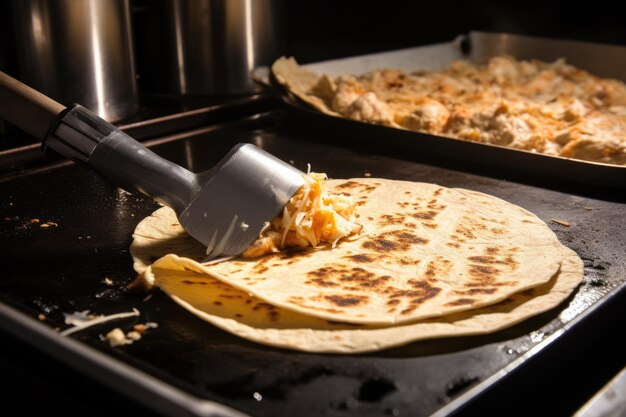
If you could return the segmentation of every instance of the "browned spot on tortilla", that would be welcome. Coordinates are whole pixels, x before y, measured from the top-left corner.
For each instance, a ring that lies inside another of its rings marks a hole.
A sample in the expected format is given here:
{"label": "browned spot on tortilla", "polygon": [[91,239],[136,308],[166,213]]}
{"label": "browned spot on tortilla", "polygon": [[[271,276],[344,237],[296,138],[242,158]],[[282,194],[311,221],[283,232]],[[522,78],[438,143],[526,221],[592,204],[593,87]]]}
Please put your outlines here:
{"label": "browned spot on tortilla", "polygon": [[361,247],[383,253],[390,252],[407,251],[412,245],[417,244],[422,245],[427,244],[429,240],[418,236],[407,230],[396,230],[394,231],[386,232],[371,238],[362,243]]}
{"label": "browned spot on tortilla", "polygon": [[396,260],[402,265],[418,265],[420,262],[420,260],[413,259],[409,258],[402,257]]}
{"label": "browned spot on tortilla", "polygon": [[499,259],[494,256],[484,255],[486,256],[471,256],[467,258],[469,261],[478,263],[483,264],[498,264],[502,265],[504,264],[508,264],[513,260],[509,257],[508,257],[504,260]]}
{"label": "browned spot on tortilla", "polygon": [[429,261],[424,271],[424,279],[428,281],[432,281],[439,276],[439,277],[447,275],[450,271],[452,267],[452,262],[449,260],[441,256],[437,256],[434,260]]}
{"label": "browned spot on tortilla", "polygon": [[374,220],[373,217],[369,216],[366,218],[370,221],[373,221]]}
{"label": "browned spot on tortilla", "polygon": [[405,221],[404,226],[410,228],[415,228],[416,226],[416,224],[411,222],[406,222]]}
{"label": "browned spot on tortilla", "polygon": [[529,220],[525,220],[527,219],[523,220],[522,219],[522,223],[534,223],[533,221]]}
{"label": "browned spot on tortilla", "polygon": [[236,312],[235,317],[240,318],[244,317],[243,316],[242,314],[238,313],[237,314]]}
{"label": "browned spot on tortilla", "polygon": [[375,261],[375,259],[372,255],[366,254],[355,254],[357,255],[353,255],[345,256],[344,259],[348,259],[354,262],[361,263],[370,263],[374,261]]}
{"label": "browned spot on tortilla", "polygon": [[219,306],[223,305],[222,302],[218,301],[214,301],[213,304],[217,306]]}
{"label": "browned spot on tortilla", "polygon": [[438,189],[434,191],[433,196],[439,196],[443,190],[443,188],[438,188]]}
{"label": "browned spot on tortilla", "polygon": [[474,239],[477,237],[476,236],[473,232],[472,228],[468,226],[463,224],[459,224],[455,230],[457,234],[470,239]]}
{"label": "browned spot on tortilla", "polygon": [[320,287],[330,288],[339,286],[339,284],[331,280],[323,278],[316,278],[309,280],[305,281],[306,284],[314,284]]}
{"label": "browned spot on tortilla", "polygon": [[470,264],[468,270],[472,280],[464,286],[469,287],[478,287],[485,288],[491,286],[495,287],[508,286],[512,286],[516,284],[516,281],[498,281],[497,278],[502,272],[501,270],[490,265],[480,264]]}
{"label": "browned spot on tortilla", "polygon": [[412,218],[413,217],[417,219],[426,220],[432,220],[440,213],[432,210],[428,210],[428,211],[419,212],[410,214]]}
{"label": "browned spot on tortilla", "polygon": [[356,306],[367,303],[370,297],[358,295],[325,295],[324,299],[333,304],[337,306],[343,307],[347,307]]}
{"label": "browned spot on tortilla", "polygon": [[345,196],[351,196],[351,193],[345,192],[341,192],[337,194]]}
{"label": "browned spot on tortilla", "polygon": [[402,223],[405,219],[405,216],[397,214],[392,215],[386,214],[380,216],[379,224],[384,226],[385,225],[391,225],[398,224]]}
{"label": "browned spot on tortilla", "polygon": [[241,269],[236,269],[231,272],[232,274],[241,272]]}
{"label": "browned spot on tortilla", "polygon": [[183,280],[181,281],[183,284],[192,285],[209,285],[205,282],[199,281],[195,281]]}
{"label": "browned spot on tortilla", "polygon": [[438,227],[439,226],[435,223],[423,223],[424,226],[430,228],[430,229],[434,229]]}
{"label": "browned spot on tortilla", "polygon": [[266,272],[269,268],[265,266],[258,267],[258,266],[254,268],[254,271],[261,274],[262,273]]}
{"label": "browned spot on tortilla", "polygon": [[495,234],[500,235],[507,233],[506,232],[506,230],[502,228],[499,228],[495,227],[490,230]]}
{"label": "browned spot on tortilla", "polygon": [[340,286],[344,289],[352,290],[375,289],[383,287],[392,278],[387,275],[378,276],[374,273],[359,267],[350,268],[343,266],[330,266],[321,268],[307,272],[307,276],[312,278],[304,282],[308,284],[313,284],[323,287],[335,287]]}
{"label": "browned spot on tortilla", "polygon": [[280,314],[279,312],[275,310],[272,310],[267,313],[267,314],[271,322],[272,321],[277,321],[278,318]]}
{"label": "browned spot on tortilla", "polygon": [[499,253],[499,248],[497,247],[486,247],[485,251],[486,251],[487,254],[494,255]]}
{"label": "browned spot on tortilla", "polygon": [[445,306],[456,306],[463,305],[472,304],[476,301],[474,299],[468,298],[460,298],[456,300],[445,304]]}
{"label": "browned spot on tortilla", "polygon": [[393,299],[389,300],[386,304],[392,306],[392,305],[396,305],[400,303],[400,300],[398,299]]}
{"label": "browned spot on tortilla", "polygon": [[403,314],[407,314],[414,310],[426,301],[436,296],[441,290],[441,288],[432,286],[427,282],[414,280],[412,285],[413,289],[409,290],[403,290],[390,288],[385,291],[389,300],[387,303],[396,299],[404,299],[410,306],[401,312]]}
{"label": "browned spot on tortilla", "polygon": [[405,191],[404,193],[405,195],[409,195],[412,194],[411,191]]}
{"label": "browned spot on tortilla", "polygon": [[498,290],[495,288],[481,288],[477,287],[479,288],[471,288],[464,290],[455,290],[454,293],[460,295],[466,295],[485,294],[492,294]]}
{"label": "browned spot on tortilla", "polygon": [[469,270],[471,275],[483,279],[487,278],[492,279],[494,275],[500,273],[501,271],[495,267],[483,265],[477,265],[471,264]]}
{"label": "browned spot on tortilla", "polygon": [[427,205],[428,208],[434,210],[440,211],[444,210],[447,206],[445,205],[439,204],[438,205],[436,200],[431,200]]}
{"label": "browned spot on tortilla", "polygon": [[373,273],[365,270],[361,268],[353,268],[349,273],[339,277],[339,280],[343,282],[347,282],[355,284],[359,287],[366,288],[379,288],[385,283],[392,279],[387,275],[377,276]]}
{"label": "browned spot on tortilla", "polygon": [[460,248],[460,244],[458,243],[453,242],[449,242],[447,243],[446,244],[446,245],[452,247],[456,248]]}
{"label": "browned spot on tortilla", "polygon": [[466,242],[466,239],[463,238],[457,234],[454,234],[450,235],[450,237],[451,239],[457,242],[464,243]]}
{"label": "browned spot on tortilla", "polygon": [[347,181],[347,182],[337,185],[336,188],[344,189],[347,188],[353,188],[364,185],[355,181]]}

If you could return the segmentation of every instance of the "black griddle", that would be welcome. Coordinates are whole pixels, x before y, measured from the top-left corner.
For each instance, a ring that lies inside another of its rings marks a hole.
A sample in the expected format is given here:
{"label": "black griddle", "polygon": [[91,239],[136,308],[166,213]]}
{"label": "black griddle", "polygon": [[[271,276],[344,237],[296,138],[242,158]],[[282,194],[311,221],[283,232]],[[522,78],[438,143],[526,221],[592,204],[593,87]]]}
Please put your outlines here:
{"label": "black griddle", "polygon": [[[25,345],[59,362],[61,368],[74,369],[89,380],[157,413],[172,415],[232,415],[228,409],[216,409],[212,404],[220,404],[253,416],[408,416],[487,413],[495,407],[507,406],[507,414],[526,414],[537,397],[545,400],[540,409],[552,415],[569,415],[585,401],[626,360],[614,334],[622,327],[626,297],[626,260],[625,195],[620,191],[551,181],[546,188],[535,178],[500,170],[485,171],[384,148],[357,148],[327,130],[324,144],[311,141],[282,110],[254,113],[227,123],[215,124],[151,139],[146,142],[157,153],[194,171],[206,170],[238,142],[251,142],[304,170],[308,164],[334,178],[359,177],[367,173],[375,177],[430,182],[489,193],[526,208],[548,223],[563,243],[577,252],[585,262],[585,281],[567,301],[551,311],[491,335],[428,340],[385,351],[358,355],[308,354],[262,346],[234,337],[187,313],[158,291],[149,296],[125,289],[135,277],[128,249],[135,224],[158,207],[153,201],[118,190],[87,169],[72,164],[40,165],[0,176],[0,230],[2,273],[0,277],[0,329]],[[112,322],[63,338],[53,330],[66,328],[62,313],[86,310],[102,315],[134,309],[140,310],[140,317]],[[117,326],[129,331],[134,323],[157,322],[160,327],[148,331],[138,343],[113,349],[99,337]],[[570,393],[560,396],[550,386],[556,382]],[[93,400],[93,408],[108,400],[105,394]],[[568,221],[570,228],[554,223],[552,219]],[[59,226],[39,227],[50,220]]]}

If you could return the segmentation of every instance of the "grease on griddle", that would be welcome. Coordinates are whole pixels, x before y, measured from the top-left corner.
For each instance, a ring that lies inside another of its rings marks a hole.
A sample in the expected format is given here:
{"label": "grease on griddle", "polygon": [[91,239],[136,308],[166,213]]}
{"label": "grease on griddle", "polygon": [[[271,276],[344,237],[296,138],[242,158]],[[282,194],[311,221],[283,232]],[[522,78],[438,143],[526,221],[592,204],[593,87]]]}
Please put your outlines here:
{"label": "grease on griddle", "polygon": [[463,375],[456,378],[450,382],[446,386],[446,395],[450,397],[454,396],[463,391],[470,386],[479,380],[479,377]]}
{"label": "grease on griddle", "polygon": [[361,386],[358,393],[357,398],[359,401],[370,402],[377,402],[397,389],[392,381],[382,378],[376,378],[374,379],[370,379],[364,382]]}

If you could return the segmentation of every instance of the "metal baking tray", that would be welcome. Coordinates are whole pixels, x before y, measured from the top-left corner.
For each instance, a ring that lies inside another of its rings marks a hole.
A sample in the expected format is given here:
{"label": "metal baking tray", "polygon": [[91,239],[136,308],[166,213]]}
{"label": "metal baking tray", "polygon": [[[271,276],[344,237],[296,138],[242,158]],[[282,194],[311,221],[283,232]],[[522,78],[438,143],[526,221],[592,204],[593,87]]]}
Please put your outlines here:
{"label": "metal baking tray", "polygon": [[[415,162],[400,153],[393,156],[362,152],[309,141],[303,135],[282,127],[289,117],[275,111],[246,117],[237,121],[157,138],[146,142],[155,152],[194,171],[205,171],[237,142],[251,142],[304,170],[307,163],[335,178],[358,177],[368,173],[375,177],[429,182],[487,192],[528,209],[547,222],[563,243],[576,251],[585,261],[585,281],[567,301],[550,311],[492,335],[427,340],[376,353],[356,355],[311,354],[273,348],[248,342],[222,331],[186,312],[157,290],[151,297],[125,289],[135,276],[128,250],[135,225],[158,206],[151,200],[120,191],[90,171],[70,163],[0,176],[0,241],[5,242],[0,253],[0,328],[104,385],[161,414],[197,416],[233,416],[240,412],[255,416],[413,416],[461,414],[480,404],[508,409],[528,410],[534,399],[549,391],[550,396],[541,403],[541,412],[553,415],[570,414],[586,400],[585,394],[575,395],[582,386],[597,390],[603,383],[591,384],[601,360],[585,357],[585,348],[602,346],[600,358],[613,355],[611,333],[619,331],[622,321],[614,317],[626,294],[626,230],[623,226],[624,196],[619,190],[605,190],[590,198],[585,187],[558,191]],[[61,313],[88,310],[99,315],[132,310],[136,307],[142,315],[98,326],[66,338],[53,329],[66,327]],[[156,322],[160,326],[147,332],[138,343],[114,349],[98,337],[118,326],[128,331],[134,323]],[[549,388],[558,383],[567,393],[564,398]],[[570,228],[554,223],[551,219],[569,221]],[[54,221],[58,226],[41,228],[40,223]]]}
{"label": "metal baking tray", "polygon": [[[288,92],[270,77],[266,67],[255,70],[255,79],[275,91],[290,107],[293,121],[301,126],[317,130],[319,140],[325,140],[324,131],[332,130],[335,138],[340,137],[343,144],[354,147],[369,146],[406,151],[448,160],[461,165],[470,163],[499,168],[503,172],[515,172],[542,178],[550,178],[609,187],[626,188],[626,166],[621,166],[546,155],[495,145],[472,142],[350,120],[320,113]],[[492,56],[509,55],[519,59],[537,59],[550,62],[560,58],[566,58],[567,62],[600,76],[614,78],[626,81],[626,47],[540,38],[500,33],[471,32],[445,43],[308,64],[303,67],[317,73],[335,76],[343,74],[361,74],[372,70],[384,68],[397,68],[409,72],[417,70],[443,70],[456,60],[463,59],[480,64]]]}

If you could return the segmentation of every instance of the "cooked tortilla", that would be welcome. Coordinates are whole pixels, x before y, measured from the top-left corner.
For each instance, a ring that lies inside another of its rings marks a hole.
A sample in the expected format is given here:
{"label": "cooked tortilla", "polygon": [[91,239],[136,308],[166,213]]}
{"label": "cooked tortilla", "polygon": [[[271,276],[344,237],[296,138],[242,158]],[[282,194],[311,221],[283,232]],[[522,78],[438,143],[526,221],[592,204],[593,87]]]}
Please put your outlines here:
{"label": "cooked tortilla", "polygon": [[626,84],[621,81],[601,78],[568,64],[562,59],[549,63],[538,61],[522,61],[504,56],[498,56],[480,66],[467,61],[455,61],[444,71],[417,71],[410,73],[399,70],[383,68],[363,74],[345,74],[336,78],[314,73],[299,66],[293,58],[281,58],[273,64],[272,71],[277,81],[286,87],[290,93],[324,113],[349,119],[442,136],[565,157],[626,166]]}
{"label": "cooked tortilla", "polygon": [[547,283],[517,294],[497,304],[479,309],[392,327],[376,327],[332,322],[276,307],[207,275],[195,262],[172,255],[162,258],[148,269],[155,278],[155,284],[181,306],[202,319],[232,334],[261,344],[310,352],[354,353],[376,351],[430,338],[486,334],[508,327],[555,307],[568,297],[583,278],[583,263],[573,251],[562,246],[559,255],[563,260],[559,272]]}
{"label": "cooked tortilla", "polygon": [[[309,316],[339,322],[379,325],[397,324],[466,311],[497,303],[516,293],[547,283],[557,273],[563,257],[561,246],[553,232],[531,212],[492,196],[468,190],[447,188],[431,184],[368,178],[332,180],[327,183],[332,192],[345,193],[358,200],[360,217],[364,230],[360,239],[339,242],[336,248],[318,248],[295,252],[282,252],[253,259],[234,259],[211,265],[194,264],[194,270],[202,272],[274,306]],[[131,249],[137,271],[141,272],[158,257],[172,253],[200,262],[203,253],[190,238],[186,240],[173,212],[163,207],[137,227]]]}

